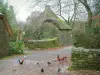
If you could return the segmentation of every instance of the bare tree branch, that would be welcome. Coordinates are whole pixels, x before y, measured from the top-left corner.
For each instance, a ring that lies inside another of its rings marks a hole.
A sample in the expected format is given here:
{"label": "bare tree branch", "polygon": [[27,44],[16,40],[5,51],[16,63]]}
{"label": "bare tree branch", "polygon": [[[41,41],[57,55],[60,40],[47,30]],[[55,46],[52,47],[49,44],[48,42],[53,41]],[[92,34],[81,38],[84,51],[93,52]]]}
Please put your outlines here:
{"label": "bare tree branch", "polygon": [[84,5],[86,10],[87,10],[88,14],[88,26],[91,27],[92,21],[92,12],[90,7],[87,2],[87,0],[77,0],[80,2]]}

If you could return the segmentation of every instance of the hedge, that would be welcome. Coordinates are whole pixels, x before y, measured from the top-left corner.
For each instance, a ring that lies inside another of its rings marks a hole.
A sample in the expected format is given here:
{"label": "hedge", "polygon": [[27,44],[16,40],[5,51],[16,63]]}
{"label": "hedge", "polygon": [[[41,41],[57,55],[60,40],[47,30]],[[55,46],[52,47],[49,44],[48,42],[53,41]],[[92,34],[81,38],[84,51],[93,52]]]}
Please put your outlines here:
{"label": "hedge", "polygon": [[42,48],[49,48],[56,47],[60,46],[59,38],[52,38],[54,39],[49,39],[37,40],[29,40],[24,42],[26,47],[30,48],[29,49]]}

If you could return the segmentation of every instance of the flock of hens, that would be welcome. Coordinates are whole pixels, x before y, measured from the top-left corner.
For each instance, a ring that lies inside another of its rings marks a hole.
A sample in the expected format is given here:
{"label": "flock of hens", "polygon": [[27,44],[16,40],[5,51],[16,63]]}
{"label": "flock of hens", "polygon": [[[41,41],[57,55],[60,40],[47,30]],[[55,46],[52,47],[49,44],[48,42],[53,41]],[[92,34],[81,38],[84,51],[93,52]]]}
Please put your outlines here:
{"label": "flock of hens", "polygon": [[[48,61],[47,64],[48,66],[52,65],[53,62],[59,62],[60,64],[64,62],[65,63],[67,63],[67,56],[61,57],[58,55],[55,60],[51,61]],[[18,59],[18,63],[19,65],[23,65],[27,57],[28,56],[24,56],[24,59],[20,60],[22,59]],[[57,70],[58,74],[60,74],[61,70],[61,68],[59,66]],[[45,71],[44,67],[43,69],[42,67],[40,70],[41,73],[44,73]],[[39,61],[38,63],[37,61],[36,65],[40,65]]]}

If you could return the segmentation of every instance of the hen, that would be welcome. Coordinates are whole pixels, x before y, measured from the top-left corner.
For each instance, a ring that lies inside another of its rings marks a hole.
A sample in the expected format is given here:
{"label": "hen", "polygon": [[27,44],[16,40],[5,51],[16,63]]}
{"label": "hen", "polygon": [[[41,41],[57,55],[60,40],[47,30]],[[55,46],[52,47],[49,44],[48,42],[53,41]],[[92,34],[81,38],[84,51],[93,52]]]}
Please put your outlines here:
{"label": "hen", "polygon": [[58,67],[58,73],[62,72],[61,71],[61,68]]}
{"label": "hen", "polygon": [[50,66],[51,62],[47,62],[48,66]]}
{"label": "hen", "polygon": [[39,62],[35,63],[38,65],[39,65]]}
{"label": "hen", "polygon": [[59,57],[59,54],[57,57],[57,61],[63,61],[67,58],[65,57]]}
{"label": "hen", "polygon": [[41,72],[44,73],[44,69],[42,68],[41,67]]}

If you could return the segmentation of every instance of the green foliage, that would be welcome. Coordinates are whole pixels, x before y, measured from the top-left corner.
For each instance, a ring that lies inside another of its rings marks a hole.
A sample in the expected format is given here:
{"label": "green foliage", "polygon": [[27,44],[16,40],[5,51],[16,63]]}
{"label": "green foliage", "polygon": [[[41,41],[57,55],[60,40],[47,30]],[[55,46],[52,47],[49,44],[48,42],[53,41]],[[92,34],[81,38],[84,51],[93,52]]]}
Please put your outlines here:
{"label": "green foliage", "polygon": [[[43,25],[39,28],[40,27],[36,27],[39,29],[34,29],[34,26],[32,25],[27,25],[23,26],[26,27],[24,29],[25,33],[24,37],[27,38],[36,39],[34,40],[39,40],[47,38],[50,38],[57,37],[59,33],[58,29],[54,26],[53,27],[52,23],[47,23]],[[47,26],[47,24],[48,24],[48,25]]]}
{"label": "green foliage", "polygon": [[9,22],[9,23],[13,30],[18,30],[17,20],[16,22],[16,20],[14,11],[12,6],[10,6],[7,12],[7,18]]}
{"label": "green foliage", "polygon": [[8,6],[7,3],[4,3],[4,0],[0,0],[0,13],[6,14]]}
{"label": "green foliage", "polygon": [[92,22],[93,25],[90,27],[92,28],[90,28],[86,26],[85,29],[87,33],[98,34],[100,31],[100,24],[96,26],[95,24],[99,21],[97,21],[93,20],[93,24]]}
{"label": "green foliage", "polygon": [[24,31],[25,33],[24,38],[29,38],[36,39],[40,39],[40,33],[39,29],[35,28],[34,29],[34,25],[26,25],[28,24],[24,25]]}
{"label": "green foliage", "polygon": [[100,70],[100,66],[99,68],[100,64],[100,50],[94,49],[88,49],[80,48],[82,47],[76,48],[74,47],[72,50],[72,55],[71,59],[72,61],[72,65],[69,69],[79,70],[80,69],[89,70],[87,69],[94,70]]}
{"label": "green foliage", "polygon": [[13,10],[14,9],[10,7],[7,11],[7,14],[6,15],[9,23],[13,32],[13,36],[10,37],[10,41],[16,41],[18,33],[19,28],[18,27],[15,17],[15,15]]}
{"label": "green foliage", "polygon": [[25,46],[31,49],[40,48],[46,48],[59,47],[60,46],[59,41],[59,39],[57,38],[52,38],[54,39],[49,39],[37,40],[26,41],[25,44]]}
{"label": "green foliage", "polygon": [[10,42],[9,44],[10,48],[9,51],[9,55],[16,54],[22,54],[23,52],[24,47],[24,43],[20,41],[16,41],[18,42]]}
{"label": "green foliage", "polygon": [[84,34],[85,34],[84,30],[75,30],[73,31],[72,32],[72,43],[77,47],[84,47],[85,42],[83,41],[85,41]]}
{"label": "green foliage", "polygon": [[78,47],[91,48],[89,49],[93,48],[91,49],[95,48],[93,49],[99,49],[100,47],[100,41],[99,37],[100,39],[100,34],[99,33],[97,34],[88,34],[83,31],[85,30],[75,30],[77,31],[73,31],[72,35],[73,33],[73,41],[72,41],[74,46]]}
{"label": "green foliage", "polygon": [[14,35],[10,36],[9,41],[11,42],[15,42],[17,38],[18,32],[15,30],[13,30],[13,34]]}

